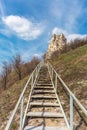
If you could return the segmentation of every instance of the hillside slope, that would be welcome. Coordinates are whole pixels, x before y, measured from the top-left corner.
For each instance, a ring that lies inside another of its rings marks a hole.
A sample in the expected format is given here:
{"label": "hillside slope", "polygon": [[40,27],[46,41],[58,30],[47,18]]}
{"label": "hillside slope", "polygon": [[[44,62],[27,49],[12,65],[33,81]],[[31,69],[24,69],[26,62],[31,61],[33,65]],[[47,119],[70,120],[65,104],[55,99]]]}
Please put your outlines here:
{"label": "hillside slope", "polygon": [[[25,78],[19,81],[17,81],[11,86],[7,89],[3,91],[4,90],[1,91],[0,89],[0,130],[3,130],[5,127],[9,116],[14,108],[21,93],[23,89],[25,84],[27,81],[29,77],[30,76],[26,76]],[[16,124],[13,124],[13,128],[17,127],[16,126]]]}
{"label": "hillside slope", "polygon": [[[76,96],[86,109],[87,109],[87,45],[83,46],[69,52],[62,54],[59,56],[55,57],[52,59],[50,61],[53,66],[57,72],[68,86],[70,89]],[[74,120],[75,124],[74,129],[77,130],[86,130],[87,128],[87,117],[85,116],[84,115],[80,110],[78,106],[77,107],[76,105],[77,109],[74,108]],[[57,91],[60,99],[62,103],[64,110],[68,119],[69,122],[69,116],[70,118],[69,112],[70,108],[69,101],[70,103],[68,96],[67,98],[67,93],[66,95],[65,91],[59,82],[58,81],[58,86],[56,87],[58,87]],[[79,112],[80,114],[77,113]]]}
{"label": "hillside slope", "polygon": [[61,76],[62,78],[69,87],[71,90],[83,104],[87,109],[87,45],[86,45],[84,46],[83,46],[71,51],[54,58],[55,59],[50,60],[51,63],[55,69]]}

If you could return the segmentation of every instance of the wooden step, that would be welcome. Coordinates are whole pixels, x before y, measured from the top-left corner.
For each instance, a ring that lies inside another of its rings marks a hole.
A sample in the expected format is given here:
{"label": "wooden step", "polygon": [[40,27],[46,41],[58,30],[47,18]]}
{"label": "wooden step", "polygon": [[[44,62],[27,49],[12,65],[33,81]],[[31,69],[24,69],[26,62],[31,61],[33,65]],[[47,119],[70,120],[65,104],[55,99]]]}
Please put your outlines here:
{"label": "wooden step", "polygon": [[49,84],[47,85],[51,84],[51,82],[43,81],[39,81],[38,84],[43,84],[41,85],[45,84]]}
{"label": "wooden step", "polygon": [[29,117],[37,117],[44,118],[42,117],[47,118],[64,118],[63,114],[62,113],[52,112],[28,112],[27,115]]}
{"label": "wooden step", "polygon": [[45,84],[51,84],[51,81],[49,81],[45,80],[47,81],[43,80],[41,82],[41,80],[36,83],[40,84],[44,83]]}
{"label": "wooden step", "polygon": [[31,97],[34,99],[56,99],[56,95],[55,97],[53,96],[51,96],[39,95],[32,95]]}
{"label": "wooden step", "polygon": [[55,127],[45,126],[41,125],[43,126],[27,126],[23,129],[26,130],[69,130],[66,126],[64,127],[57,127],[53,126]]}
{"label": "wooden step", "polygon": [[42,84],[36,83],[37,86],[52,86],[52,84]]}
{"label": "wooden step", "polygon": [[39,81],[50,81],[51,83],[51,79],[47,79],[43,78],[38,80]]}
{"label": "wooden step", "polygon": [[36,94],[43,94],[47,93],[51,94],[55,94],[55,91],[53,90],[34,90],[33,93]]}
{"label": "wooden step", "polygon": [[54,103],[48,102],[49,103],[45,102],[31,102],[30,105],[33,106],[40,106],[44,107],[42,106],[47,107],[59,107],[59,104],[58,103]]}
{"label": "wooden step", "polygon": [[37,87],[34,87],[34,89],[38,89],[43,90],[43,89],[47,90],[48,88],[48,90],[51,89],[49,90],[55,89],[53,87],[41,86]]}

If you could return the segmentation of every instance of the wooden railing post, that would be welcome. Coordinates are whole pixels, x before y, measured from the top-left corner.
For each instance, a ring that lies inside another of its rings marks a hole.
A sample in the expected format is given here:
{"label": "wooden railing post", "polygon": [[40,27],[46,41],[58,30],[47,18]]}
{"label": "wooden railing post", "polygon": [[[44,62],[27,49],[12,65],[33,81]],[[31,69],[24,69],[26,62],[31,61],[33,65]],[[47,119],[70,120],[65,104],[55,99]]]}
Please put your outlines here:
{"label": "wooden railing post", "polygon": [[53,68],[51,71],[52,81],[53,79]]}
{"label": "wooden railing post", "polygon": [[21,105],[20,110],[20,130],[24,129],[23,128],[23,113],[24,101],[24,95],[21,100],[21,104],[19,105]]}
{"label": "wooden railing post", "polygon": [[33,75],[32,73],[31,82],[31,87],[33,83]]}
{"label": "wooden railing post", "polygon": [[57,75],[55,73],[55,86],[57,92]]}
{"label": "wooden railing post", "polygon": [[74,116],[73,111],[73,98],[70,94],[70,130],[73,130],[73,126],[74,128],[73,123],[73,114]]}

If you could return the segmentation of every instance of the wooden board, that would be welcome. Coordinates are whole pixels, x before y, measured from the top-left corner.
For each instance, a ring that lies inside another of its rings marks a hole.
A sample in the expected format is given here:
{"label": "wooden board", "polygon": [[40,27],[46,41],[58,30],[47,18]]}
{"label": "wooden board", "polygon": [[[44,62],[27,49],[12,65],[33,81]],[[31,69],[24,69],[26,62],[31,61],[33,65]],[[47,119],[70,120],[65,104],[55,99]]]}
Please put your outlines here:
{"label": "wooden board", "polygon": [[45,103],[41,102],[31,102],[30,105],[33,106],[43,106],[47,107],[45,106],[55,107],[59,107],[59,104],[58,103],[54,103],[46,102],[48,103],[44,102]]}
{"label": "wooden board", "polygon": [[40,86],[52,86],[52,84],[38,84],[38,83],[35,85]]}
{"label": "wooden board", "polygon": [[23,129],[25,130],[70,130],[66,127],[55,127],[43,126],[28,126]]}
{"label": "wooden board", "polygon": [[32,95],[31,97],[35,99],[56,99],[56,96],[45,96],[41,95],[43,96],[39,95]]}
{"label": "wooden board", "polygon": [[46,89],[46,90],[49,89],[47,90],[51,89],[51,90],[55,88],[52,87],[42,86],[37,86],[39,87],[34,87],[34,89],[43,89],[41,90]]}
{"label": "wooden board", "polygon": [[52,93],[56,93],[55,92],[54,90],[35,90],[32,92],[36,94],[39,93],[37,94],[42,93],[50,93],[48,94]]}
{"label": "wooden board", "polygon": [[28,112],[27,115],[29,117],[39,117],[44,118],[42,117],[46,118],[44,117],[51,118],[64,118],[63,114],[62,113],[52,112]]}

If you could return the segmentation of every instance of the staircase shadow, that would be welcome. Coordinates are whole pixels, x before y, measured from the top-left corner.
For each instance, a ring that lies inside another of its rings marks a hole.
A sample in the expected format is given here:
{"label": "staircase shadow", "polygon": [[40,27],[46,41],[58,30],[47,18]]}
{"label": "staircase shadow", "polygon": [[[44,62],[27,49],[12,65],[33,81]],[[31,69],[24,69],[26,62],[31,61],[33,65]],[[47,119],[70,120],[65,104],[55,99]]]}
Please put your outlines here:
{"label": "staircase shadow", "polygon": [[[25,130],[34,130],[36,127],[37,129],[38,130],[38,127],[42,126],[40,127],[43,127],[39,130],[45,130],[46,122],[45,123],[45,118],[43,118],[43,121],[39,124],[36,126],[29,126],[32,127]],[[42,112],[42,116],[43,116],[45,111],[45,107],[43,106]],[[43,99],[42,106],[44,104],[44,100]],[[28,124],[28,122],[25,123]]]}

